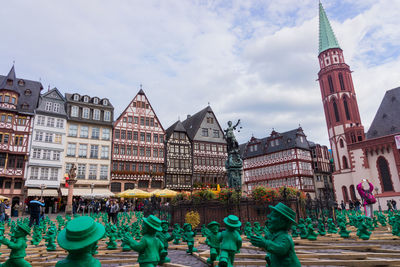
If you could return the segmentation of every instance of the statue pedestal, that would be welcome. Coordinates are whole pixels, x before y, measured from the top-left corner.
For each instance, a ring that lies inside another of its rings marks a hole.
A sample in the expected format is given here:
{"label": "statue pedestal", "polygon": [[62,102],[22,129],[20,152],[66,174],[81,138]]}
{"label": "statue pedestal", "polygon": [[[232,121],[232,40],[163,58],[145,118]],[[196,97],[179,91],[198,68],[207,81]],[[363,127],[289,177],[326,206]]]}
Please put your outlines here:
{"label": "statue pedestal", "polygon": [[65,214],[71,215],[73,212],[72,202],[73,198],[73,194],[74,184],[78,181],[76,180],[72,180],[72,179],[68,181],[69,189],[68,187],[68,192],[67,205],[65,209]]}

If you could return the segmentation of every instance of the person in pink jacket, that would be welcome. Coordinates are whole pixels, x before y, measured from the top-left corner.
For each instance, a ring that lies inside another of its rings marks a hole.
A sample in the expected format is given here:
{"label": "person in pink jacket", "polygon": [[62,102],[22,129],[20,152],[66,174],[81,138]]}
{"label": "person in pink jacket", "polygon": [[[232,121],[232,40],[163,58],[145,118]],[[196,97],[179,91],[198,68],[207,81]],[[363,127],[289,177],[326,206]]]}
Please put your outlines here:
{"label": "person in pink jacket", "polygon": [[372,193],[374,188],[374,186],[367,179],[363,179],[362,182],[357,185],[357,190],[361,197],[365,212],[365,216],[373,218],[373,205],[376,201],[376,200]]}

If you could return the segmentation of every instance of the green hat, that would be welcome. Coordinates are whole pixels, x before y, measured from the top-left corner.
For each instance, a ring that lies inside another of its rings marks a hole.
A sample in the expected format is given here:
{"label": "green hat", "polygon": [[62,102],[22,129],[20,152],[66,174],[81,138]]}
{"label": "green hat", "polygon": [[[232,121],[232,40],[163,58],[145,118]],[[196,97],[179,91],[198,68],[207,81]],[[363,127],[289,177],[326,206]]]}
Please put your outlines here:
{"label": "green hat", "polygon": [[169,224],[169,222],[165,220],[162,220],[161,223],[161,225],[165,224]]}
{"label": "green hat", "polygon": [[161,223],[160,219],[153,215],[151,215],[146,218],[143,218],[143,221],[149,226],[157,231],[162,231],[161,224]]}
{"label": "green hat", "polygon": [[64,229],[58,234],[57,241],[60,246],[61,247],[67,250],[78,250],[86,247],[94,243],[103,237],[105,233],[105,229],[103,225],[94,221],[91,217],[85,216],[81,216],[70,221]]}
{"label": "green hat", "polygon": [[233,227],[237,228],[235,227],[239,227],[241,226],[241,222],[240,222],[238,217],[234,215],[229,215],[229,216],[224,218],[224,223],[229,226]]}
{"label": "green hat", "polygon": [[220,224],[219,223],[215,221],[211,221],[207,226],[208,228],[212,226],[212,225],[216,225],[220,226]]}
{"label": "green hat", "polygon": [[17,225],[19,229],[23,230],[27,235],[30,234],[31,230],[31,227],[30,229],[29,225],[22,223],[18,223]]}
{"label": "green hat", "polygon": [[280,202],[275,206],[270,205],[269,208],[276,211],[277,212],[284,216],[291,221],[296,224],[297,224],[295,220],[296,216],[296,213],[290,208],[284,204]]}
{"label": "green hat", "polygon": [[192,225],[188,223],[184,223],[183,227],[184,229],[188,226],[190,225],[191,227]]}

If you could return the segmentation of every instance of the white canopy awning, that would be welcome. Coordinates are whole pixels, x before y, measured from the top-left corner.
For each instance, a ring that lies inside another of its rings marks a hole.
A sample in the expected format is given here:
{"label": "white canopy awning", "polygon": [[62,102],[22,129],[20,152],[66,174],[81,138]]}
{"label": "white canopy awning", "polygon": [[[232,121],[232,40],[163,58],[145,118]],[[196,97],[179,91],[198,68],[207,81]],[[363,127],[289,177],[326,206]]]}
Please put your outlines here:
{"label": "white canopy awning", "polygon": [[[43,196],[48,197],[58,197],[58,190],[55,188],[47,188],[43,190]],[[30,196],[36,196],[40,197],[42,194],[42,190],[37,188],[28,188],[27,195]]]}
{"label": "white canopy awning", "polygon": [[[74,188],[73,190],[73,194],[74,196],[89,197],[98,198],[109,197],[114,196],[114,193],[107,189],[95,188],[93,190],[89,188]],[[64,196],[68,196],[68,188],[63,188],[61,189],[63,197]],[[93,195],[92,193],[93,191]]]}

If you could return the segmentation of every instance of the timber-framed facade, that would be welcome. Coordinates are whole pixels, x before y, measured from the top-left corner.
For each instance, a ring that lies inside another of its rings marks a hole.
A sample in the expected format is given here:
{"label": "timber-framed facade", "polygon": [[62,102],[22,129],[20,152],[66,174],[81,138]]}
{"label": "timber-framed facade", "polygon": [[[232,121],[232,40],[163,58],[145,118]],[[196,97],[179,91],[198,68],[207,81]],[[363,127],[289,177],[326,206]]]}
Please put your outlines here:
{"label": "timber-framed facade", "polygon": [[130,189],[137,188],[146,189],[163,187],[164,175],[164,142],[165,132],[159,120],[143,90],[141,89],[123,112],[114,123],[113,136],[111,184],[111,192],[116,193]]}

